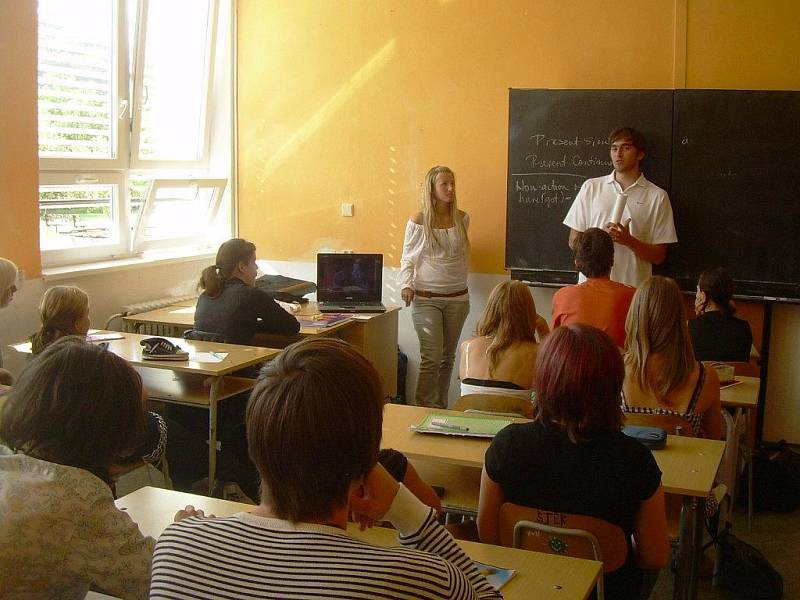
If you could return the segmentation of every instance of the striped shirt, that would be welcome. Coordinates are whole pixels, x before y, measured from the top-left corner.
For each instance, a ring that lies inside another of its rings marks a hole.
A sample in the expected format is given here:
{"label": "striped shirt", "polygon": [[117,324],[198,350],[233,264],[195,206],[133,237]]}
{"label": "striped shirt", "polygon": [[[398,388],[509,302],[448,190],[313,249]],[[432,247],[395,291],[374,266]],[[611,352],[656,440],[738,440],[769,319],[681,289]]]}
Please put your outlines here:
{"label": "striped shirt", "polygon": [[[421,504],[402,486],[386,518],[398,528],[401,547],[390,548],[375,546],[352,537],[340,529],[326,525],[299,523],[241,513],[225,518],[189,518],[170,525],[158,540],[154,554],[150,598],[209,598],[232,599],[257,598],[470,599],[503,598],[490,585],[450,535],[436,520],[433,511],[421,512],[419,506],[412,506],[400,520],[390,518],[397,505]],[[421,520],[408,518],[408,512],[422,516]],[[411,530],[405,529],[414,519],[417,525]]]}

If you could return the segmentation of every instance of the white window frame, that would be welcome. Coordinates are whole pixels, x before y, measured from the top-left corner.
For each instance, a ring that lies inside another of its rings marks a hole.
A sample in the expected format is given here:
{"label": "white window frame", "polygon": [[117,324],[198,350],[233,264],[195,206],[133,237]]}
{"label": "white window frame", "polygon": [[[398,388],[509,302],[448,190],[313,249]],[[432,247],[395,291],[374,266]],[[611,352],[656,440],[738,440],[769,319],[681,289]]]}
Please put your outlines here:
{"label": "white window frame", "polygon": [[[235,35],[233,19],[235,14],[234,5],[222,0],[210,0],[209,5],[208,34],[205,57],[205,96],[201,124],[202,154],[197,161],[172,161],[138,160],[138,142],[141,114],[135,109],[141,101],[143,69],[146,34],[146,19],[149,0],[139,0],[139,12],[136,30],[129,41],[128,13],[125,9],[125,0],[107,0],[113,3],[114,26],[113,63],[114,89],[117,95],[113,103],[118,109],[112,133],[116,154],[112,159],[61,158],[43,157],[39,160],[40,186],[85,183],[111,184],[115,186],[113,211],[115,211],[118,243],[52,250],[40,250],[44,268],[57,268],[96,262],[130,258],[150,250],[172,249],[193,256],[219,241],[215,236],[212,240],[207,234],[215,231],[216,220],[223,200],[233,203],[233,193],[225,193],[228,183],[234,177],[233,164],[229,159],[225,161],[231,168],[227,178],[212,177],[214,169],[210,169],[212,120],[220,109],[214,105],[214,58],[218,50],[217,43],[234,44],[233,40],[218,38],[221,5],[225,6],[227,13],[223,15],[230,35]],[[144,240],[147,220],[152,213],[155,191],[160,187],[183,183],[215,188],[204,229],[193,235],[157,240]],[[147,195],[136,218],[132,224],[129,178],[141,177],[152,180]],[[128,71],[128,44],[134,37],[137,41],[137,53],[131,66],[133,74]],[[234,207],[230,206],[230,221],[225,228],[227,237],[233,230]],[[224,128],[232,123],[230,117],[220,117],[219,124]],[[232,97],[231,105],[221,110],[234,110]],[[128,90],[132,75],[134,90]],[[230,154],[235,156],[235,148],[231,145]],[[230,61],[236,55],[231,48]]]}
{"label": "white window frame", "polygon": [[[172,179],[160,178],[151,180],[146,197],[139,213],[133,236],[133,247],[143,251],[171,247],[192,245],[197,246],[202,245],[202,241],[208,237],[206,234],[213,225],[216,218],[227,183],[227,178],[206,178]],[[162,188],[189,187],[193,186],[199,189],[212,189],[213,193],[206,217],[206,230],[193,235],[155,240],[146,240],[144,236],[146,227],[153,210],[157,191]]]}
{"label": "white window frame", "polygon": [[137,52],[134,63],[135,74],[133,106],[134,107],[130,141],[130,170],[153,169],[171,170],[190,169],[204,169],[208,167],[209,157],[209,133],[211,125],[211,107],[212,94],[211,75],[214,71],[214,59],[216,43],[217,19],[217,0],[209,1],[208,24],[209,32],[204,59],[206,65],[204,83],[206,94],[202,108],[201,129],[201,153],[197,160],[187,161],[139,159],[139,145],[141,134],[141,124],[144,102],[146,102],[145,87],[143,81],[146,62],[146,45],[147,29],[146,25],[150,0],[140,0],[137,34]]}
{"label": "white window frame", "polygon": [[127,25],[126,11],[121,9],[120,0],[109,0],[112,4],[112,12],[116,29],[113,33],[112,56],[112,69],[114,97],[112,103],[116,108],[116,119],[113,119],[111,134],[113,140],[114,156],[109,158],[40,157],[39,162],[40,171],[58,170],[77,171],[91,171],[109,169],[124,170],[128,165],[128,151],[130,144],[130,112],[128,103],[129,93],[127,58]]}
{"label": "white window frame", "polygon": [[117,223],[117,234],[119,240],[115,243],[94,245],[72,248],[45,250],[41,251],[43,265],[55,267],[91,261],[128,256],[130,243],[129,208],[126,177],[123,173],[108,171],[70,173],[62,172],[40,173],[40,187],[50,185],[102,184],[115,186],[112,208],[119,216]]}

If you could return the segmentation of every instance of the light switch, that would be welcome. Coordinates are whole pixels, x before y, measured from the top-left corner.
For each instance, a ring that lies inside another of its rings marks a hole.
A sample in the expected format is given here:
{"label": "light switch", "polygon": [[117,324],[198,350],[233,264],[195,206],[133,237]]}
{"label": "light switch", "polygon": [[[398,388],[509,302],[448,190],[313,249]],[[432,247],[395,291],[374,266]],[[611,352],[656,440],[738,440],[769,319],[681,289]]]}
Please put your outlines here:
{"label": "light switch", "polygon": [[341,203],[341,215],[344,217],[353,217],[354,211],[354,203]]}

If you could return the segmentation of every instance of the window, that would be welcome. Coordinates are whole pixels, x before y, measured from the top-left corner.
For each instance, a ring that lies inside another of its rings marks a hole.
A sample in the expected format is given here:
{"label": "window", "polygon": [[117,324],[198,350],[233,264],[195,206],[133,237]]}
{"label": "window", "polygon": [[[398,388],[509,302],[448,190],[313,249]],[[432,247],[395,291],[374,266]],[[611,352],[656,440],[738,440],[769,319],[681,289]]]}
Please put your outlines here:
{"label": "window", "polygon": [[219,134],[223,143],[211,144],[210,132],[228,127],[231,111],[230,94],[211,94],[212,89],[230,90],[229,64],[215,70],[214,62],[231,62],[230,0],[39,0],[39,54],[38,77],[40,182],[40,245],[44,266],[59,266],[126,256],[159,249],[184,248],[189,252],[212,247],[230,234],[230,166],[231,147],[229,133]]}

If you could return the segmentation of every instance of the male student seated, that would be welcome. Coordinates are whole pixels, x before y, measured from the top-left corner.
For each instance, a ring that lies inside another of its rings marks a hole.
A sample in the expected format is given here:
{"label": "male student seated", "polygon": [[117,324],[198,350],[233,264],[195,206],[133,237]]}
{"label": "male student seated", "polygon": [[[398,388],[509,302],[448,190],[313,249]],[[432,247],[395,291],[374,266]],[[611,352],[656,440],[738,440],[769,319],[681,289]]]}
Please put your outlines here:
{"label": "male student seated", "polygon": [[635,291],[635,287],[612,281],[610,276],[614,262],[615,246],[609,233],[598,228],[593,227],[577,235],[573,244],[575,266],[587,279],[581,284],[561,288],[554,296],[552,305],[553,327],[581,323],[591,325],[605,331],[619,347],[623,347],[625,340],[625,322],[627,313]]}
{"label": "male student seated", "polygon": [[[570,228],[569,245],[573,246],[577,234],[591,227],[602,228],[609,233],[616,246],[615,264],[611,272],[612,280],[637,287],[652,275],[652,265],[662,263],[666,257],[667,245],[677,241],[670,202],[666,192],[646,179],[640,168],[640,163],[645,155],[645,139],[641,133],[629,126],[613,130],[609,135],[610,153],[614,169],[610,175],[586,180],[582,186],[563,222]],[[615,211],[615,207],[622,208],[622,212]]]}

